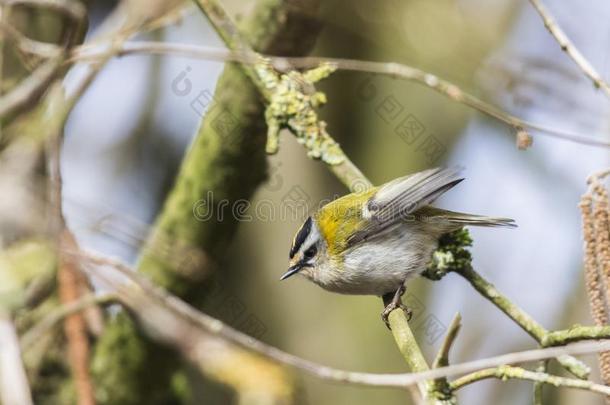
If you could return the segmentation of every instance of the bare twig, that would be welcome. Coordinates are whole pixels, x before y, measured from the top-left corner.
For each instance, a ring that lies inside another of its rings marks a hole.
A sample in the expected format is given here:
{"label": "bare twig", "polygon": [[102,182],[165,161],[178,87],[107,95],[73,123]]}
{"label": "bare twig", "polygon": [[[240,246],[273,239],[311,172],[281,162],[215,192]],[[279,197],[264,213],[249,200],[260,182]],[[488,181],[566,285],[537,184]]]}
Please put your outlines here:
{"label": "bare twig", "polygon": [[577,325],[564,330],[559,330],[547,332],[540,343],[545,347],[564,345],[568,343],[584,340],[601,339],[610,338],[610,325],[596,326],[583,326]]}
{"label": "bare twig", "polygon": [[72,1],[52,0],[3,0],[3,3],[8,6],[12,6],[19,5],[24,6],[45,8],[62,14],[75,22],[80,24],[86,16],[86,10],[82,3]]}
{"label": "bare twig", "polygon": [[28,108],[39,101],[40,97],[49,87],[59,72],[67,55],[67,50],[73,46],[75,41],[81,36],[86,16],[86,11],[83,5],[79,2],[52,0],[4,0],[3,5],[7,7],[18,5],[44,8],[62,14],[72,22],[66,26],[70,29],[65,37],[65,43],[60,46],[48,45],[44,46],[38,42],[27,38],[18,31],[3,21],[2,26],[2,31],[18,42],[18,49],[27,49],[31,51],[42,52],[47,59],[43,62],[25,79],[8,93],[0,98],[0,119],[12,116]]}
{"label": "bare twig", "polygon": [[16,333],[15,328],[8,314],[0,308],[0,403],[8,405],[32,405],[32,400],[26,374],[22,362],[18,339]]}
{"label": "bare twig", "polygon": [[101,293],[97,294],[82,295],[78,299],[66,304],[60,306],[49,313],[45,317],[24,333],[20,340],[21,349],[25,351],[38,341],[45,334],[65,318],[70,315],[82,311],[88,307],[94,305],[101,305],[110,303],[116,300],[116,296],[112,293]]}
{"label": "bare twig", "polygon": [[[543,393],[544,383],[539,381],[534,383],[533,390],[533,405],[543,405]],[[538,363],[540,364],[536,368],[537,372],[547,373],[549,360],[544,360]]]}
{"label": "bare twig", "polygon": [[[467,266],[459,271],[457,273],[468,281],[482,296],[490,301],[538,342],[544,346],[548,346],[552,345],[547,339],[548,331],[528,314],[512,302],[505,296],[498,291],[495,286],[485,279],[471,267]],[[582,362],[569,356],[562,356],[557,359],[562,365],[566,369],[579,378],[586,379],[590,372],[590,368]]]}
{"label": "bare twig", "polygon": [[555,19],[551,13],[541,0],[529,0],[542,19],[545,27],[557,42],[561,48],[593,83],[596,88],[602,89],[606,96],[610,97],[610,86],[604,81],[599,73],[576,47],[557,23]]}
{"label": "bare twig", "polygon": [[517,367],[505,366],[498,367],[481,370],[457,379],[450,384],[451,389],[455,391],[469,384],[490,378],[495,378],[503,380],[510,379],[514,379],[527,380],[552,385],[556,387],[561,387],[581,389],[601,394],[606,396],[610,396],[610,387],[588,381],[578,379],[555,376],[540,372],[536,372]]}
{"label": "bare twig", "polygon": [[[332,63],[339,69],[383,75],[412,81],[430,88],[457,102],[462,103],[486,115],[510,126],[517,135],[526,129],[564,140],[597,147],[610,147],[610,142],[603,141],[604,136],[594,137],[586,136],[573,132],[547,126],[525,120],[509,114],[463,90],[456,85],[431,74],[407,65],[389,62],[377,62],[335,58],[313,57],[278,57],[267,55],[261,55],[271,61],[277,70],[286,70],[292,68],[309,68],[318,66],[322,63]],[[119,56],[146,53],[168,54],[222,61],[232,61],[244,64],[254,64],[260,61],[256,54],[240,52],[233,52],[229,50],[196,45],[141,41],[126,43],[117,55]],[[76,49],[72,56],[73,60],[94,60],[99,58],[100,50],[90,46],[86,46]]]}
{"label": "bare twig", "polygon": [[29,38],[9,24],[3,21],[0,21],[0,30],[9,38],[14,42],[18,50],[25,53],[38,56],[42,58],[52,58],[57,56],[61,52],[61,48],[56,44],[38,41]]}
{"label": "bare twig", "polygon": [[587,184],[591,184],[596,181],[600,181],[602,180],[609,175],[610,175],[610,168],[606,168],[598,171],[588,176],[587,180]]}
{"label": "bare twig", "polygon": [[[408,324],[408,320],[403,310],[395,310],[390,313],[388,320],[393,329],[391,331],[394,337],[396,343],[404,359],[408,366],[410,371],[415,372],[424,372],[430,369],[422,353],[417,345],[412,342],[417,342]],[[418,383],[418,388],[423,399],[427,399],[429,395],[428,391],[433,387],[427,382]]]}
{"label": "bare twig", "polygon": [[9,92],[0,98],[0,119],[17,114],[37,102],[41,96],[48,87],[55,77],[61,65],[63,59],[60,55],[47,60],[39,66],[25,79]]}
{"label": "bare twig", "polygon": [[[61,116],[46,128],[49,133],[47,137],[48,143],[48,161],[49,189],[51,210],[51,230],[55,234],[58,257],[57,283],[60,303],[66,305],[79,300],[84,282],[82,274],[78,270],[78,263],[70,256],[62,253],[66,250],[78,248],[75,238],[67,228],[63,214],[62,183],[62,178],[60,166],[61,154],[61,148],[63,137],[63,124],[67,115],[61,115],[64,110],[57,113]],[[64,318],[64,331],[67,341],[70,364],[75,383],[78,405],[94,405],[95,401],[89,367],[90,350],[85,319],[81,313],[72,313]]]}
{"label": "bare twig", "polygon": [[[95,266],[81,266],[84,271],[114,289],[123,289],[121,295],[117,296],[120,301],[124,303],[125,294],[135,297],[148,296],[163,307],[171,309],[175,317],[192,323],[210,333],[221,337],[279,363],[299,369],[321,379],[352,384],[385,387],[404,387],[428,380],[478,371],[482,369],[511,364],[519,364],[567,355],[596,353],[610,349],[610,340],[573,343],[562,347],[555,347],[517,352],[416,373],[396,374],[376,374],[353,372],[335,369],[306,360],[277,349],[240,332],[196,310],[184,302],[160,289],[119,261],[90,252],[79,251],[70,253]],[[125,284],[119,280],[123,277],[128,277],[131,288],[124,289]]]}
{"label": "bare twig", "polygon": [[449,353],[452,346],[461,328],[461,315],[457,312],[449,326],[447,333],[445,337],[434,361],[432,365],[433,368],[437,368],[447,366],[449,363]]}
{"label": "bare twig", "polygon": [[[450,325],[432,366],[435,369],[447,366],[449,365],[449,352],[458,334],[461,327],[461,317],[459,313],[456,313]],[[445,400],[449,404],[455,404],[456,400],[455,395],[451,389],[448,381],[446,377],[434,379],[431,384],[434,392],[446,394]]]}

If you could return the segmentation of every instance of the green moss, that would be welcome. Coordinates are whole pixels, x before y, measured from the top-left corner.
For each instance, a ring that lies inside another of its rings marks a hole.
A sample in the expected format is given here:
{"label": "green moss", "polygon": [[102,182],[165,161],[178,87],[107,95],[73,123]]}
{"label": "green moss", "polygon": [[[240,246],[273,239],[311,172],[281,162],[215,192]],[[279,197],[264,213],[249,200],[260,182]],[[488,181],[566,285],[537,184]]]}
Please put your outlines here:
{"label": "green moss", "polygon": [[14,244],[9,247],[0,253],[0,307],[9,310],[14,310],[24,305],[26,297],[25,293],[28,286],[37,279],[47,278],[53,274],[56,268],[56,257],[52,244],[44,240],[25,240]]}
{"label": "green moss", "polygon": [[472,256],[469,249],[472,245],[472,239],[467,229],[463,228],[458,230],[444,235],[440,238],[438,247],[432,255],[432,259],[426,270],[422,274],[426,277],[432,280],[439,280],[449,272],[454,271],[458,272],[464,269],[470,268],[472,264]]}
{"label": "green moss", "polygon": [[[208,273],[216,268],[214,264],[227,255],[226,250],[237,228],[238,221],[227,206],[221,206],[220,201],[227,201],[229,208],[238,201],[250,199],[256,189],[266,178],[266,172],[264,98],[243,71],[251,75],[252,70],[236,65],[228,65],[219,79],[213,105],[208,111],[182,164],[174,185],[154,226],[154,232],[141,256],[138,268],[156,283],[196,306],[205,299],[204,288]],[[171,381],[180,364],[179,356],[140,336],[129,318],[124,313],[108,324],[104,333],[95,347],[93,369],[99,404],[164,404],[188,396],[183,385]],[[276,0],[260,0],[244,31],[254,47],[267,53],[288,55],[307,53],[311,48],[318,31],[312,28],[311,8],[307,13],[296,9],[292,2]],[[193,211],[200,208],[199,214],[212,214],[196,217]]]}
{"label": "green moss", "polygon": [[578,341],[585,340],[607,339],[610,338],[610,326],[584,326],[576,324],[565,330],[552,331],[546,334],[541,343],[543,347],[558,346]]}
{"label": "green moss", "polygon": [[320,159],[331,166],[345,162],[345,156],[339,146],[326,131],[326,123],[318,118],[316,109],[326,103],[326,97],[324,93],[316,91],[314,85],[318,81],[327,77],[336,70],[336,65],[325,63],[316,68],[303,72],[293,70],[285,74],[280,74],[275,71],[268,60],[264,59],[254,67],[257,75],[270,95],[269,103],[265,112],[265,118],[268,126],[266,152],[272,154],[277,153],[279,146],[279,139],[280,129],[289,128],[296,137],[298,142],[306,147],[308,156],[314,159]]}
{"label": "green moss", "polygon": [[[178,399],[173,395],[173,391],[168,387],[171,376],[174,371],[176,354],[164,347],[150,342],[138,332],[134,324],[125,312],[118,314],[106,330],[101,341],[96,345],[91,368],[91,372],[96,382],[95,387],[95,395],[98,402],[104,404],[136,405],[144,403],[153,404],[161,404],[178,403]],[[146,401],[143,403],[143,393],[146,393]],[[147,365],[152,368],[146,369]]]}

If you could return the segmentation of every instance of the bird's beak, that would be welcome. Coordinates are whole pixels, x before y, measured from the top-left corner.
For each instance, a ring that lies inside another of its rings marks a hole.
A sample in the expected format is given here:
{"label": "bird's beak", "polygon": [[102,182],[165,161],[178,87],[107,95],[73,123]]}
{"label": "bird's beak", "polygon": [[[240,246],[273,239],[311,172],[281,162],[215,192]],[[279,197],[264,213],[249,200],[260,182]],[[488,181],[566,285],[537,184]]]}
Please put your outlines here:
{"label": "bird's beak", "polygon": [[281,276],[280,280],[283,280],[295,274],[301,270],[304,266],[303,267],[302,263],[298,263],[294,265],[289,267],[289,269]]}

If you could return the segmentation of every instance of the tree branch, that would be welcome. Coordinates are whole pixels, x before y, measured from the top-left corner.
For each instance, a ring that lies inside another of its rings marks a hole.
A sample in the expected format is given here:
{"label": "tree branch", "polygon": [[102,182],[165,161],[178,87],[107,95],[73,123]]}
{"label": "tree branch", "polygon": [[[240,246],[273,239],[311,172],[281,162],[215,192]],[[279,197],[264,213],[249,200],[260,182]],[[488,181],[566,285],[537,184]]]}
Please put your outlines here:
{"label": "tree branch", "polygon": [[543,337],[541,342],[540,342],[543,347],[547,347],[564,345],[569,343],[583,340],[610,339],[610,326],[586,326],[576,325],[565,330],[551,331],[546,333]]}
{"label": "tree branch", "polygon": [[610,387],[584,380],[555,376],[540,372],[534,372],[519,367],[503,366],[486,369],[475,372],[454,380],[450,385],[451,389],[455,391],[467,385],[489,378],[495,378],[503,380],[510,379],[514,379],[527,380],[552,385],[556,387],[562,387],[586,390],[606,396],[610,396]]}
{"label": "tree branch", "polygon": [[562,51],[566,53],[581,70],[593,83],[596,88],[601,89],[610,98],[610,86],[606,83],[598,72],[576,47],[557,23],[555,19],[541,0],[529,0],[540,16],[546,28],[560,46]]}
{"label": "tree branch", "polygon": [[[549,332],[520,308],[513,303],[505,296],[498,291],[495,286],[486,280],[470,266],[465,266],[455,272],[467,280],[482,296],[490,301],[539,343],[544,346],[544,342]],[[587,365],[580,361],[570,357],[562,356],[557,359],[562,366],[576,376],[582,379],[586,379],[590,373],[590,369]]]}
{"label": "tree branch", "polygon": [[[376,374],[353,372],[331,368],[295,356],[268,345],[232,328],[218,320],[198,311],[183,301],[158,287],[120,261],[85,251],[70,251],[69,254],[76,256],[84,262],[81,268],[85,273],[115,290],[119,300],[129,307],[135,298],[139,300],[148,298],[149,307],[169,309],[175,318],[192,323],[206,332],[220,337],[272,360],[277,363],[296,368],[318,378],[336,382],[383,387],[404,387],[428,380],[478,371],[482,369],[511,364],[519,364],[546,359],[568,354],[576,355],[581,354],[596,353],[610,349],[610,340],[591,342],[580,342],[561,347],[555,347],[517,352],[416,373],[390,374]],[[168,329],[166,324],[161,323],[157,326],[163,330]],[[139,305],[135,312],[145,310],[146,306]],[[146,332],[155,337],[156,329]],[[125,277],[130,281],[127,285],[121,281]]]}
{"label": "tree branch", "polygon": [[[456,313],[450,325],[432,366],[435,369],[441,368],[449,365],[449,352],[461,328],[461,317],[459,313]],[[444,399],[448,404],[455,404],[457,401],[446,377],[434,379],[431,385],[433,387],[433,391],[439,393],[443,393],[446,395]]]}
{"label": "tree branch", "polygon": [[[610,142],[602,140],[606,137],[601,134],[595,137],[587,136],[578,133],[550,127],[525,120],[507,113],[467,92],[456,85],[432,74],[407,65],[391,62],[377,62],[336,58],[314,57],[279,57],[263,54],[259,55],[270,60],[274,67],[280,71],[295,68],[312,68],[326,63],[335,65],[338,69],[369,73],[407,80],[422,85],[438,92],[456,102],[461,103],[491,118],[510,126],[516,134],[526,129],[567,141],[598,147],[610,148]],[[172,43],[139,41],[125,44],[119,52],[118,56],[146,53],[167,54],[221,61],[233,61],[248,65],[252,65],[260,62],[260,58],[254,53],[234,52],[229,50],[197,45]],[[72,56],[72,60],[94,60],[98,58],[101,51],[86,45],[75,50]]]}
{"label": "tree branch", "polygon": [[89,294],[80,296],[78,299],[57,307],[23,334],[20,340],[20,345],[23,351],[26,351],[45,334],[54,327],[66,317],[72,314],[77,313],[92,305],[102,305],[110,303],[116,300],[116,296],[112,293],[100,293],[98,294]]}
{"label": "tree branch", "polygon": [[434,361],[432,365],[433,368],[437,368],[447,366],[449,363],[449,353],[452,346],[461,328],[461,315],[457,312],[449,326],[447,333],[445,337]]}

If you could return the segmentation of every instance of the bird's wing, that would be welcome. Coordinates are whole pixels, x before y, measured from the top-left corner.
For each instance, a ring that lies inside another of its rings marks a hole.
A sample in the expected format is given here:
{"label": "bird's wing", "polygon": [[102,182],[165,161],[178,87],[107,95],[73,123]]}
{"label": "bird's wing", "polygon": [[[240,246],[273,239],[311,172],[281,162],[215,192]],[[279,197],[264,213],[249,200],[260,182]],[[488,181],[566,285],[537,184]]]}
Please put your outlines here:
{"label": "bird's wing", "polygon": [[463,180],[459,175],[460,169],[456,168],[445,169],[441,168],[434,168],[396,179],[384,185],[372,196],[364,207],[362,214],[367,224],[348,238],[348,246],[352,246],[361,241],[368,239],[398,222],[405,219],[410,214],[431,203],[442,194]]}

